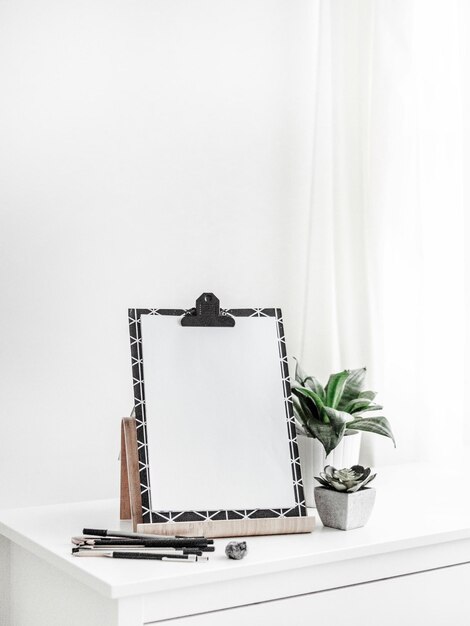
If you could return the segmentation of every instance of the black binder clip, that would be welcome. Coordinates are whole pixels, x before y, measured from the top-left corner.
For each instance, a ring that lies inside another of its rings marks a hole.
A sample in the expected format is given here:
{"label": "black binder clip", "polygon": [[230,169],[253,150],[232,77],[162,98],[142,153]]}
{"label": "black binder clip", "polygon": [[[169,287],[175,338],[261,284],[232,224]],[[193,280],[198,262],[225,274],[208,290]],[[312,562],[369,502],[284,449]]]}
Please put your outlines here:
{"label": "black binder clip", "polygon": [[231,327],[235,326],[235,319],[227,313],[220,311],[220,306],[219,299],[212,293],[203,293],[196,301],[196,307],[190,310],[187,314],[182,317],[181,322],[181,326],[202,327]]}

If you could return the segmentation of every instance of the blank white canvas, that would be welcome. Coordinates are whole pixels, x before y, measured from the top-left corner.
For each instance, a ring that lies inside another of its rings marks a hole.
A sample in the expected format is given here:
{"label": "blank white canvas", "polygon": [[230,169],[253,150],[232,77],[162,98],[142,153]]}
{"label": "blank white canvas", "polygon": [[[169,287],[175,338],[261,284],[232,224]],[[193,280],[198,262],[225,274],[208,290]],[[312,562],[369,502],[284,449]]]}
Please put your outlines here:
{"label": "blank white canvas", "polygon": [[149,464],[152,509],[166,511],[256,509],[288,508],[295,506],[294,491],[278,344],[276,318],[237,318],[234,328],[181,327],[180,317],[145,315],[141,319]]}

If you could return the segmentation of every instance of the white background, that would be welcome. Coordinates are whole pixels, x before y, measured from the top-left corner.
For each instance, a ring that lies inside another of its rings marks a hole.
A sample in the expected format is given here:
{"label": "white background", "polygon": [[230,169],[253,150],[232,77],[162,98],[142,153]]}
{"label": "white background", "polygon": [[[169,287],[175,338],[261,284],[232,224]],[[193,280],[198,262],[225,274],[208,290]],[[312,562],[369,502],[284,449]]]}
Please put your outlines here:
{"label": "white background", "polygon": [[[369,374],[398,438],[397,451],[387,439],[375,437],[364,463],[398,463],[431,454],[432,461],[455,453],[468,420],[462,354],[463,286],[470,282],[459,256],[464,244],[458,197],[463,195],[469,233],[470,93],[469,3],[449,1],[327,0],[81,0],[2,0],[0,8],[0,507],[114,496],[118,491],[119,419],[131,410],[132,395],[126,311],[128,307],[188,307],[202,291],[215,291],[225,307],[280,306],[284,310],[289,354],[302,356],[306,368],[324,379],[331,370],[372,364],[372,352],[383,350]],[[375,309],[383,309],[382,324],[370,324]],[[425,292],[417,305],[416,284]]]}
{"label": "white background", "polygon": [[308,208],[313,117],[314,6],[307,0],[207,0],[199,2],[176,0],[5,0],[0,5],[0,190],[1,354],[0,507],[117,496],[120,418],[131,411],[132,395],[127,307],[189,307],[203,291],[214,291],[227,307],[280,306],[285,310],[291,350],[299,350],[295,317],[301,300],[295,286],[302,281],[304,244],[299,243]]}

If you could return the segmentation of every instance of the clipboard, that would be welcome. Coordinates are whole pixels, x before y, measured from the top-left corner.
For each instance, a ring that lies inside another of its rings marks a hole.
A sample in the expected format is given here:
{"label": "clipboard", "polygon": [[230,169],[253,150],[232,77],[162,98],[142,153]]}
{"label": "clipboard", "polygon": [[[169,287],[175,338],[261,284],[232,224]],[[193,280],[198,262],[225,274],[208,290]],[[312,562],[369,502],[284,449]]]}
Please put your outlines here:
{"label": "clipboard", "polygon": [[289,379],[282,314],[278,308],[221,309],[218,298],[213,293],[203,293],[192,309],[129,309],[129,317],[135,412],[135,418],[122,419],[121,482],[121,518],[131,518],[137,531],[179,535],[234,536],[312,532],[315,519],[306,514]]}

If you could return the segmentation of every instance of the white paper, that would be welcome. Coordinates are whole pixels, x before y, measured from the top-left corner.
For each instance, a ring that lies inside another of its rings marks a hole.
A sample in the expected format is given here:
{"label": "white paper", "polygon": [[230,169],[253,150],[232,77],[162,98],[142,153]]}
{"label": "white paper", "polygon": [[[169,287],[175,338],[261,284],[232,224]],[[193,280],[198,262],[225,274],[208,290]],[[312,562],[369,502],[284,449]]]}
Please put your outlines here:
{"label": "white paper", "polygon": [[294,491],[278,344],[276,319],[271,317],[249,318],[237,317],[234,328],[181,327],[180,317],[143,315],[141,319],[142,332],[148,447],[152,509],[165,511],[259,509],[287,508],[295,505]]}

